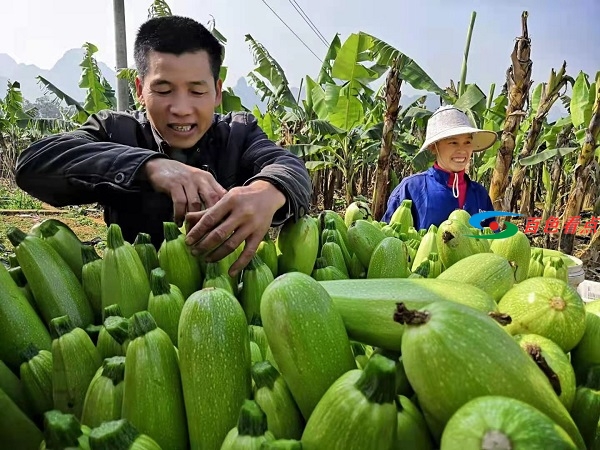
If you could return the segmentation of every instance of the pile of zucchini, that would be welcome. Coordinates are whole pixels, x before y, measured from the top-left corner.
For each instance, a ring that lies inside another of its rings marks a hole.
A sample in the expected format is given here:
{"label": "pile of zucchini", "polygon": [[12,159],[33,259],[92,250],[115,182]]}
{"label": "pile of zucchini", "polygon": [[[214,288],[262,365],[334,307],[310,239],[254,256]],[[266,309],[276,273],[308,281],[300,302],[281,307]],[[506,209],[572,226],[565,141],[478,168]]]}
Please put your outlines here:
{"label": "pile of zucchini", "polygon": [[[306,216],[283,227],[275,241],[266,235],[251,263],[235,278],[227,272],[244,248],[213,264],[191,254],[184,241],[184,233],[173,223],[164,223],[164,243],[157,249],[143,232],[131,243],[124,240],[118,224],[109,225],[104,250],[83,243],[69,227],[57,219],[46,219],[27,232],[12,227],[7,234],[14,248],[9,268],[0,265],[0,447],[15,449],[165,450],[206,449],[326,449],[363,450],[460,448],[516,448],[592,448],[600,415],[600,355],[593,344],[600,343],[600,319],[562,279],[535,277],[516,282],[514,261],[482,244],[444,252],[436,227],[416,232],[407,221],[387,228],[367,217],[351,219],[348,226],[340,215],[326,210],[317,217]],[[525,321],[534,307],[538,320]]]}

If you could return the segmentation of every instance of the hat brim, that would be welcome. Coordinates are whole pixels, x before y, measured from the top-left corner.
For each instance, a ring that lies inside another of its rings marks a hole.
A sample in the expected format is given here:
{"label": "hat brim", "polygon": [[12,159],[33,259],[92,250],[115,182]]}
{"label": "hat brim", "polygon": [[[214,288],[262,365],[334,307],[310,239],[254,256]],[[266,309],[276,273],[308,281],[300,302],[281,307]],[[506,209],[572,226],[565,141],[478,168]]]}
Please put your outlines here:
{"label": "hat brim", "polygon": [[498,138],[497,134],[493,131],[480,129],[471,127],[458,127],[447,130],[429,138],[423,144],[419,151],[419,153],[427,149],[436,142],[454,136],[465,134],[472,134],[473,138],[472,142],[473,146],[473,152],[478,152],[483,151],[493,146]]}

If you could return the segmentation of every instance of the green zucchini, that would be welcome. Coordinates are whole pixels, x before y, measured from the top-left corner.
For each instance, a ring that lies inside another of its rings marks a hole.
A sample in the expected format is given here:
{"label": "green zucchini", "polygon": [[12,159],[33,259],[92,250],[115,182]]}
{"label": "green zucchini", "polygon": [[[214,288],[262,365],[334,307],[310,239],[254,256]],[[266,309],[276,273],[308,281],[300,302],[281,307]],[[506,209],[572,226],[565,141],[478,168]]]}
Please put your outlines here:
{"label": "green zucchini", "polygon": [[92,428],[99,426],[104,422],[120,419],[122,414],[122,408],[124,384],[125,362],[125,356],[117,356],[104,359],[102,365],[98,370],[91,381],[86,393],[81,420],[81,423]]}
{"label": "green zucchini", "polygon": [[7,232],[7,236],[13,245],[23,271],[44,320],[48,325],[53,318],[68,315],[75,326],[84,328],[93,323],[93,312],[80,282],[67,264],[49,243],[38,237],[26,234],[17,228],[11,227]]}
{"label": "green zucchini", "polygon": [[147,233],[139,232],[136,237],[133,244],[134,248],[138,255],[145,269],[149,281],[151,277],[151,271],[159,266],[159,263],[157,251],[151,240],[151,236]]}
{"label": "green zucchini", "polygon": [[267,419],[265,414],[257,403],[252,400],[246,399],[241,406],[237,426],[231,429],[226,436],[220,448],[222,450],[259,450],[263,442],[275,440],[272,433],[267,428]]}
{"label": "green zucchini", "polygon": [[82,279],[82,270],[83,264],[81,248],[83,244],[71,229],[65,225],[61,226],[57,225],[54,220],[43,220],[39,227],[40,237],[50,244],[68,265],[81,283]]}
{"label": "green zucchini", "polygon": [[266,415],[268,425],[268,429],[276,439],[300,439],[304,428],[305,422],[292,395],[284,379],[273,365],[267,361],[263,361],[253,365],[251,371],[255,386],[253,396],[254,399]]}
{"label": "green zucchini", "polygon": [[158,327],[152,315],[146,311],[136,312],[131,318],[129,332],[131,340],[126,353],[122,411],[122,416],[134,425],[140,432],[149,436],[157,442],[163,450],[175,450],[188,448],[188,436],[181,380],[176,351],[167,333]]}
{"label": "green zucchini", "polygon": [[52,353],[47,350],[40,350],[32,344],[22,354],[24,361],[20,367],[19,373],[25,394],[34,416],[36,420],[42,417],[43,413],[52,409],[54,405],[52,383],[52,376],[53,366]]}
{"label": "green zucchini", "polygon": [[303,450],[318,450],[322,449],[339,450],[360,450],[367,449],[392,450],[396,446],[397,424],[397,411],[395,403],[395,377],[396,369],[393,361],[381,355],[375,354],[369,360],[364,370],[356,369],[348,371],[338,378],[327,390],[317,405],[307,422],[301,438]]}
{"label": "green zucchini", "polygon": [[15,283],[5,267],[0,263],[0,359],[17,374],[21,363],[21,354],[29,344],[34,344],[37,348],[51,350],[51,338],[45,325]]}
{"label": "green zucchini", "polygon": [[89,385],[96,372],[101,365],[101,358],[91,339],[83,329],[74,326],[69,316],[62,316],[52,320],[50,324],[50,330],[54,339],[52,343],[52,391],[54,408],[66,414],[73,414],[78,420],[81,416],[85,396]]}
{"label": "green zucchini", "polygon": [[491,448],[509,448],[567,450],[573,450],[577,448],[567,433],[547,416],[531,405],[513,398],[498,395],[484,396],[472,399],[459,408],[449,421],[444,430],[441,441],[441,448],[452,450],[475,450]]}
{"label": "green zucchini", "polygon": [[185,237],[174,222],[164,222],[163,226],[165,239],[158,250],[158,257],[159,265],[166,273],[166,278],[169,283],[178,287],[183,295],[185,300],[194,292],[202,288],[202,273],[197,261],[196,257],[192,255],[190,247],[185,244]]}
{"label": "green zucchini", "polygon": [[1,442],[4,448],[8,449],[31,450],[38,450],[40,445],[43,440],[43,435],[41,431],[35,424],[15,403],[1,388],[0,391],[0,408],[2,420],[0,420],[0,430]]}
{"label": "green zucchini", "polygon": [[349,337],[354,340],[374,346],[396,351],[400,350],[404,327],[393,321],[393,317],[397,302],[403,302],[412,308],[417,308],[435,301],[450,301],[461,303],[484,312],[495,312],[499,308],[491,296],[478,288],[455,281],[423,278],[340,280],[320,282],[333,301],[335,308],[342,318]]}
{"label": "green zucchini", "polygon": [[[103,317],[104,315],[104,321],[99,332],[96,347],[102,360],[115,356],[125,356],[125,348],[122,342],[119,342],[113,337],[104,324],[109,317],[122,317],[121,314],[120,308],[117,304],[113,304],[104,308]],[[125,329],[127,332],[128,328]]]}
{"label": "green zucchini", "polygon": [[451,301],[438,301],[418,309],[410,310],[403,303],[399,303],[393,319],[406,326],[402,339],[401,351],[406,375],[415,392],[434,439],[438,442],[450,418],[469,400],[486,395],[501,395],[525,402],[546,415],[565,430],[580,450],[585,448],[583,440],[574,422],[543,373],[516,341],[496,321],[480,311]]}
{"label": "green zucchini", "polygon": [[158,327],[165,331],[170,338],[173,345],[177,346],[177,336],[179,321],[185,298],[181,291],[176,285],[172,284],[167,281],[166,272],[159,267],[152,270],[151,277],[151,290],[148,305],[148,311],[155,320]]}
{"label": "green zucchini", "polygon": [[107,233],[107,247],[103,256],[101,280],[102,290],[101,294],[103,308],[113,304],[118,304],[124,317],[129,319],[135,312],[147,310],[148,301],[150,292],[150,283],[140,258],[132,245],[124,240],[120,226],[114,223],[109,226]]}
{"label": "green zucchini", "polygon": [[181,314],[178,335],[180,368],[190,440],[191,450],[208,449],[218,449],[228,433],[236,424],[243,401],[251,396],[251,381],[250,368],[251,360],[247,321],[243,310],[237,299],[227,290],[216,288],[206,288],[192,294],[185,303]]}
{"label": "green zucchini", "polygon": [[92,245],[81,245],[81,256],[83,263],[81,271],[81,281],[83,289],[94,313],[94,323],[101,323],[102,317],[102,286],[101,282],[102,268],[102,260]]}
{"label": "green zucchini", "polygon": [[278,369],[285,380],[305,419],[307,419],[329,386],[344,373],[357,367],[342,318],[325,289],[313,278],[301,272],[289,272],[276,278],[266,289],[261,300],[261,315],[265,332]]}
{"label": "green zucchini", "polygon": [[266,288],[274,279],[271,271],[267,265],[261,260],[259,256],[255,254],[244,270],[242,276],[242,287],[238,297],[243,308],[249,325],[250,324],[261,325],[260,310],[260,306],[261,298]]}
{"label": "green zucchini", "polygon": [[32,409],[26,394],[24,385],[17,375],[0,359],[0,387],[22,411],[31,417]]}

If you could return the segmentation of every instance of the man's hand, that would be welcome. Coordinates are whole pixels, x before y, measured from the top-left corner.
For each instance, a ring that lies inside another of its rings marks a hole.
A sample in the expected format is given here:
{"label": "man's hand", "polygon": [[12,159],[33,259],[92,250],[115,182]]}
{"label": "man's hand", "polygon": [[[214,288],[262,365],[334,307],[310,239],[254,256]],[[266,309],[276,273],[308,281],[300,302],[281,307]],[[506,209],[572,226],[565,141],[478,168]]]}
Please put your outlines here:
{"label": "man's hand", "polygon": [[203,206],[208,208],[216,204],[227,192],[215,179],[209,172],[189,166],[174,160],[159,158],[148,160],[144,167],[146,175],[153,188],[157,191],[170,195],[174,205],[174,222],[181,226],[185,217],[186,212],[200,211]]}
{"label": "man's hand", "polygon": [[240,256],[230,268],[229,274],[234,277],[248,264],[254,255],[261,241],[268,231],[276,211],[285,205],[286,199],[283,193],[270,183],[263,180],[258,180],[247,186],[233,188],[220,200],[213,206],[203,211],[190,213],[185,217],[190,227],[186,237],[186,244],[191,245],[193,254],[207,254],[206,261],[210,262],[220,260],[235,250],[245,241],[244,249]]}

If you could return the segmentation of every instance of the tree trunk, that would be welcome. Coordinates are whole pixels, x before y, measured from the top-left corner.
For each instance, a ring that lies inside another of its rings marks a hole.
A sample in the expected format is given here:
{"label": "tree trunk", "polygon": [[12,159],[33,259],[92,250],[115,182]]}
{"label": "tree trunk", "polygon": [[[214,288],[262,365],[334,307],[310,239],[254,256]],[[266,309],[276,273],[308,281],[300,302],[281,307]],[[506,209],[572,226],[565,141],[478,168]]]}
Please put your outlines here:
{"label": "tree trunk", "polygon": [[524,106],[528,96],[532,66],[530,58],[531,42],[528,36],[527,23],[528,14],[526,10],[522,14],[522,36],[517,39],[511,57],[512,63],[507,72],[507,82],[508,100],[507,113],[501,137],[501,144],[497,156],[496,163],[491,182],[490,197],[496,210],[502,210],[503,199],[508,183],[508,178],[515,146],[515,141],[519,126],[525,113]]}
{"label": "tree trunk", "polygon": [[362,171],[361,182],[361,194],[366,197],[369,193],[370,180],[371,176],[370,172],[370,168],[368,164],[364,164]]}
{"label": "tree trunk", "polygon": [[333,210],[334,197],[336,181],[338,170],[333,167],[329,172],[328,176],[324,179],[327,180],[327,187],[324,191],[324,209],[329,210]]}
{"label": "tree trunk", "polygon": [[382,140],[382,144],[377,163],[372,201],[372,215],[375,220],[381,220],[386,210],[387,199],[390,193],[390,154],[392,153],[393,145],[394,128],[396,123],[399,111],[399,103],[401,95],[401,81],[398,75],[398,65],[404,61],[395,61],[388,73],[386,81],[386,111],[384,117],[384,122]]}
{"label": "tree trunk", "polygon": [[[539,106],[534,117],[530,128],[526,135],[523,147],[518,157],[519,160],[537,152],[537,145],[547,114],[558,98],[562,89],[568,81],[575,81],[570,77],[565,75],[566,67],[566,61],[564,61],[561,68],[557,74],[552,70],[549,82],[543,87]],[[510,204],[511,211],[516,208],[525,171],[525,167],[518,165],[514,169],[511,184],[513,187],[512,198]]]}
{"label": "tree trunk", "polygon": [[[590,123],[586,131],[585,140],[578,158],[577,164],[575,169],[573,187],[569,195],[563,221],[574,216],[580,215],[585,191],[588,183],[589,174],[591,167],[590,163],[594,157],[596,144],[600,130],[600,83],[596,84],[596,96],[591,118]],[[573,250],[574,238],[575,234],[561,234],[560,239],[560,247],[563,252],[570,254]]]}
{"label": "tree trunk", "polygon": [[[114,22],[116,58],[116,70],[128,68],[127,59],[126,26],[124,0],[113,0]],[[125,79],[117,78],[117,106],[117,111],[126,111],[129,107],[129,90],[128,81]]]}

